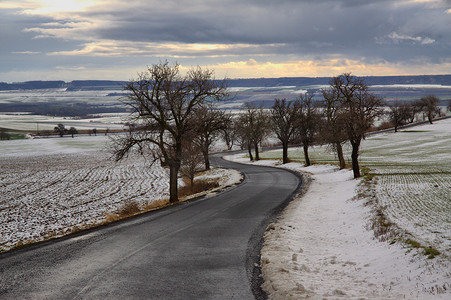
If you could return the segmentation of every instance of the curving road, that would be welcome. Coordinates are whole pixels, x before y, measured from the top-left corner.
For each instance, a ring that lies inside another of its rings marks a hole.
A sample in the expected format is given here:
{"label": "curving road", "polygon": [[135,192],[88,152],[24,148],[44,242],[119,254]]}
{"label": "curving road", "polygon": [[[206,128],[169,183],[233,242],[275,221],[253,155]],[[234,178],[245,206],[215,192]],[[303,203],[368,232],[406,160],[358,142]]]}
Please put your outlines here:
{"label": "curving road", "polygon": [[0,299],[251,299],[265,297],[259,290],[258,271],[253,264],[258,261],[261,238],[268,222],[288,201],[301,184],[301,179],[293,173],[281,169],[244,165],[225,161],[217,157],[212,157],[213,164],[239,170],[246,175],[243,183],[214,197],[196,200],[69,237],[32,246],[0,255]]}

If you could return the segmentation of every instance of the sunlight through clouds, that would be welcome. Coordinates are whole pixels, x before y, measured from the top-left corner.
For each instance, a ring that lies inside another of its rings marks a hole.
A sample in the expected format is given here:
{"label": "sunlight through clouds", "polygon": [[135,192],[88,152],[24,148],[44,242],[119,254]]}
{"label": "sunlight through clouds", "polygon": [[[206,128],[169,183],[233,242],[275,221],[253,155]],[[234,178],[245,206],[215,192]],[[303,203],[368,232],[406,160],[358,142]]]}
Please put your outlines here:
{"label": "sunlight through clouds", "polygon": [[94,4],[97,1],[83,0],[63,0],[65,1],[57,0],[39,0],[37,1],[31,1],[35,6],[35,7],[24,10],[24,14],[50,14],[60,12],[77,12],[84,11],[88,7]]}
{"label": "sunlight through clouds", "polygon": [[362,63],[362,61],[336,58],[325,60],[304,60],[284,62],[257,62],[254,58],[247,61],[235,61],[219,64],[208,65],[208,68],[215,70],[216,75],[227,76],[232,78],[267,77],[266,74],[271,74],[275,77],[297,77],[301,76],[316,77],[323,77],[336,76],[343,73],[352,71],[352,73],[361,76],[385,76],[386,74],[401,75],[411,74],[420,69],[421,74],[434,74],[428,72],[432,69],[440,71],[435,74],[445,74],[451,70],[451,60],[438,66],[418,61],[416,65],[411,65],[395,64],[384,62],[370,64]]}

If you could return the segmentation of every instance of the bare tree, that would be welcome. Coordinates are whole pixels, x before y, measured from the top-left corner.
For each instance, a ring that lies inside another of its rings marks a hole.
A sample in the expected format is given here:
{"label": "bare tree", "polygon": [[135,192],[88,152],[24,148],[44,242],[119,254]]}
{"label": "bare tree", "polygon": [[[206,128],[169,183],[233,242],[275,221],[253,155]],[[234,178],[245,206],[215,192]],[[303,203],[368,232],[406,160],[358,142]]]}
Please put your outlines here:
{"label": "bare tree", "polygon": [[216,109],[210,105],[203,105],[203,106],[196,108],[192,117],[193,119],[194,130],[196,131],[193,142],[197,144],[202,153],[204,158],[205,170],[210,170],[209,151],[210,147],[220,132],[226,128],[228,120],[224,111]]}
{"label": "bare tree", "polygon": [[67,131],[70,135],[71,133],[71,137],[74,138],[74,134],[78,134],[78,132],[76,128],[74,127],[69,127],[71,128]]}
{"label": "bare tree", "polygon": [[345,73],[330,80],[330,87],[337,95],[341,106],[346,116],[345,129],[352,148],[352,153],[351,155],[354,178],[360,177],[360,171],[358,158],[360,145],[365,136],[366,131],[372,126],[376,117],[382,113],[381,107],[383,103],[382,99],[369,92],[368,87],[365,83],[364,80],[351,75],[351,73]]}
{"label": "bare tree", "polygon": [[420,99],[420,103],[423,111],[427,116],[428,120],[430,124],[433,124],[433,119],[436,115],[440,115],[440,108],[438,107],[439,99],[434,95],[429,95],[425,96]]}
{"label": "bare tree", "polygon": [[298,106],[297,111],[298,116],[296,124],[296,129],[297,137],[302,145],[305,159],[305,165],[310,167],[311,163],[309,156],[308,150],[315,140],[317,134],[319,130],[319,123],[321,119],[318,109],[313,100],[314,94],[312,93],[308,93],[304,94],[301,94],[299,99],[295,105]]}
{"label": "bare tree", "polygon": [[329,144],[336,152],[340,169],[345,169],[346,164],[343,153],[343,145],[347,140],[347,136],[345,128],[346,116],[340,104],[337,91],[330,89],[322,90],[323,97],[324,99],[322,103],[323,108],[322,112],[323,118],[323,122],[321,122],[320,135],[322,141]]}
{"label": "bare tree", "polygon": [[201,170],[201,166],[204,159],[201,148],[193,140],[194,136],[189,135],[188,137],[184,139],[183,143],[182,152],[182,162],[180,170],[182,176],[188,179],[190,183],[190,188],[191,192],[193,191],[195,174]]}
{"label": "bare tree", "polygon": [[408,122],[411,123],[412,123],[415,121],[415,117],[416,117],[418,113],[422,111],[422,105],[420,100],[415,100],[417,101],[413,101],[410,105],[410,114]]}
{"label": "bare tree", "polygon": [[[236,125],[237,132],[241,139],[244,144],[246,144],[250,158],[250,160],[259,160],[259,146],[264,139],[268,133],[269,129],[266,113],[264,111],[262,107],[257,107],[253,105],[246,105],[246,111],[238,117]],[[255,157],[252,156],[252,149],[254,147]]]}
{"label": "bare tree", "polygon": [[275,102],[271,110],[272,128],[273,131],[282,144],[283,154],[283,164],[288,163],[288,145],[292,142],[295,135],[296,122],[298,115],[298,111],[299,105],[295,105],[294,102],[290,102],[285,99],[275,99]]}
{"label": "bare tree", "polygon": [[237,132],[235,126],[236,121],[231,113],[224,112],[224,117],[223,115],[224,121],[224,127],[220,129],[222,139],[225,141],[228,150],[232,150],[234,144],[238,137],[237,136]]}
{"label": "bare tree", "polygon": [[54,132],[58,133],[61,136],[59,137],[63,137],[68,131],[65,127],[64,124],[59,123],[55,128],[54,126]]}
{"label": "bare tree", "polygon": [[184,76],[180,75],[178,63],[172,66],[167,62],[161,62],[148,67],[146,72],[139,74],[138,79],[128,82],[124,88],[129,92],[125,104],[133,110],[134,118],[133,122],[139,125],[131,128],[127,134],[115,139],[113,145],[114,153],[118,161],[128,154],[132,148],[137,147],[143,154],[147,149],[154,161],[159,160],[161,165],[169,167],[170,173],[170,202],[178,202],[177,180],[182,160],[183,140],[193,129],[191,119],[194,110],[202,105],[209,99],[220,100],[228,94],[224,81],[215,81],[211,70],[203,70],[199,67],[192,69]]}
{"label": "bare tree", "polygon": [[394,127],[395,132],[399,131],[398,130],[398,127],[406,124],[406,123],[409,119],[411,115],[412,107],[412,105],[405,102],[396,102],[388,106],[390,110],[389,113],[388,111],[390,121]]}

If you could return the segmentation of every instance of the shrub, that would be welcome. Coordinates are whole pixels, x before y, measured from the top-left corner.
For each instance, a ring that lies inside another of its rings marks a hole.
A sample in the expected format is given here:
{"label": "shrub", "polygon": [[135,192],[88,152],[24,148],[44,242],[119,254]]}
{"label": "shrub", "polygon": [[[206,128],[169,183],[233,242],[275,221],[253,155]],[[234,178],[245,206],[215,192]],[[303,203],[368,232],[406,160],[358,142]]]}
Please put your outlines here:
{"label": "shrub", "polygon": [[389,129],[394,127],[392,123],[393,122],[385,121],[381,123],[377,128],[377,130],[382,130]]}
{"label": "shrub", "polygon": [[124,203],[124,205],[120,208],[118,209],[117,213],[119,217],[124,217],[131,216],[141,211],[137,202],[133,201],[128,201]]}
{"label": "shrub", "polygon": [[187,197],[191,195],[206,191],[215,188],[219,187],[219,180],[220,179],[217,178],[213,179],[203,179],[195,180],[192,187],[188,182],[185,186],[179,188],[178,192],[180,197]]}

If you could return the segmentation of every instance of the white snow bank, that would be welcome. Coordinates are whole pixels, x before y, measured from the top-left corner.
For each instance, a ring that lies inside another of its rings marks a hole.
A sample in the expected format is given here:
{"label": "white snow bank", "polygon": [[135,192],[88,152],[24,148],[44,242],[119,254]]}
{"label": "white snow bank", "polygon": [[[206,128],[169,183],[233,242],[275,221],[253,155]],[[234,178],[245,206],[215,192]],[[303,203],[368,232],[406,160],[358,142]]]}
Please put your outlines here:
{"label": "white snow bank", "polygon": [[[296,162],[280,166],[309,173],[312,179],[309,189],[303,196],[296,199],[287,207],[276,224],[271,224],[265,235],[264,245],[261,254],[262,272],[265,280],[263,287],[271,299],[449,299],[451,290],[450,279],[450,265],[446,258],[437,258],[430,260],[416,251],[410,251],[401,244],[381,242],[374,238],[373,232],[367,230],[366,226],[371,216],[369,207],[365,207],[363,201],[356,198],[359,180],[353,180],[352,171],[339,169],[329,165],[316,165],[306,168]],[[281,165],[276,161],[265,161],[258,162],[259,165]],[[227,158],[243,162],[244,160],[236,156]]]}

